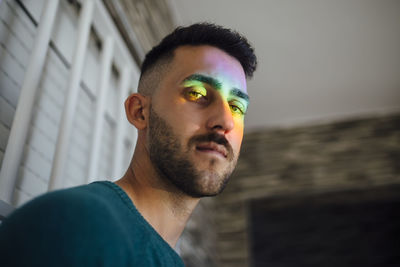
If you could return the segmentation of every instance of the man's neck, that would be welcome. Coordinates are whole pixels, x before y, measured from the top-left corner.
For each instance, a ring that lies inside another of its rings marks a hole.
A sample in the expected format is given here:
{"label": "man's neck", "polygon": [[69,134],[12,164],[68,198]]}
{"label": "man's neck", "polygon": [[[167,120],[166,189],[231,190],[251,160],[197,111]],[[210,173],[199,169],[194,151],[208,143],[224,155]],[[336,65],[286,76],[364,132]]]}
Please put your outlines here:
{"label": "man's neck", "polygon": [[149,163],[136,160],[134,156],[130,167],[122,178],[116,182],[127,194],[141,214],[148,222],[170,246],[174,248],[192,212],[198,203],[199,199],[190,197],[180,192],[173,186],[160,179],[152,166],[148,166]]}

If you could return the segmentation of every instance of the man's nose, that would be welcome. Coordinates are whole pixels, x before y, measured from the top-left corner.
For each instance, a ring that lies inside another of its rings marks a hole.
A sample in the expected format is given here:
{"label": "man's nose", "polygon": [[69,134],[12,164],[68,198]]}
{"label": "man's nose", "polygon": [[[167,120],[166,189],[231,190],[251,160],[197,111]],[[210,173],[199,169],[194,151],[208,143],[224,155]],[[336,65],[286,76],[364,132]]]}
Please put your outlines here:
{"label": "man's nose", "polygon": [[219,132],[221,134],[225,134],[231,131],[234,127],[234,120],[232,112],[229,103],[226,102],[221,99],[212,105],[209,118],[207,122],[207,128],[213,131]]}

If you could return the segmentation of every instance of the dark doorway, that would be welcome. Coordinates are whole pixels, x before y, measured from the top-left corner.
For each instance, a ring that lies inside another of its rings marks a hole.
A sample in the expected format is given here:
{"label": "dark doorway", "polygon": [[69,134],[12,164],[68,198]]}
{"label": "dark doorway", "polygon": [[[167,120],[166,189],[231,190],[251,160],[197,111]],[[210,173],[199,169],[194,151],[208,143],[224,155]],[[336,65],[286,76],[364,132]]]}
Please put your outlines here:
{"label": "dark doorway", "polygon": [[400,186],[387,188],[381,188],[373,190],[333,193],[316,196],[257,200],[250,203],[250,218],[251,222],[250,235],[252,246],[252,266],[257,267],[271,266],[276,267],[323,266],[348,267],[361,266],[365,267],[372,266],[400,266]]}

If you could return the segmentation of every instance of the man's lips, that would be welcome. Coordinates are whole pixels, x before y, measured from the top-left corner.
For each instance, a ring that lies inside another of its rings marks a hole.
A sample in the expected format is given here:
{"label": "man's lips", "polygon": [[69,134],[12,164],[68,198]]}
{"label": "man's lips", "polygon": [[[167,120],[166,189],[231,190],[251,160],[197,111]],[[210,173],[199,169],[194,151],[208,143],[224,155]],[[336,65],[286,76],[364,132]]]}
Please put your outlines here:
{"label": "man's lips", "polygon": [[206,143],[202,143],[197,145],[196,148],[197,150],[207,152],[216,152],[220,154],[224,157],[226,158],[228,153],[227,149],[222,145],[217,144],[213,142],[208,142]]}

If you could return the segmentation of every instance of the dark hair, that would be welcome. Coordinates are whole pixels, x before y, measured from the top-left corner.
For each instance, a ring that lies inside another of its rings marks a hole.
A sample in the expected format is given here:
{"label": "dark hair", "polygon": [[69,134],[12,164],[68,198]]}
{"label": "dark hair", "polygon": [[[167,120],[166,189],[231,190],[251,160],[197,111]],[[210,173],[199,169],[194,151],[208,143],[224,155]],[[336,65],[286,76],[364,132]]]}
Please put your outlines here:
{"label": "dark hair", "polygon": [[254,53],[254,50],[245,37],[241,35],[237,32],[211,23],[198,23],[185,27],[177,27],[172,33],[168,35],[156,46],[151,49],[147,54],[141,67],[141,76],[158,63],[158,60],[172,58],[174,50],[180,46],[189,45],[197,46],[200,45],[208,45],[216,47],[224,51],[239,61],[245,73],[248,78],[252,77],[257,65],[257,59]]}

